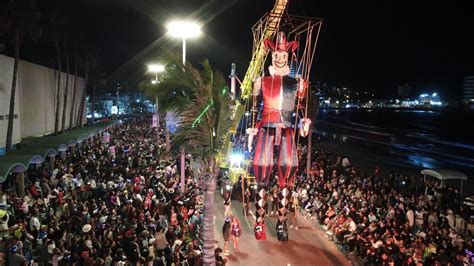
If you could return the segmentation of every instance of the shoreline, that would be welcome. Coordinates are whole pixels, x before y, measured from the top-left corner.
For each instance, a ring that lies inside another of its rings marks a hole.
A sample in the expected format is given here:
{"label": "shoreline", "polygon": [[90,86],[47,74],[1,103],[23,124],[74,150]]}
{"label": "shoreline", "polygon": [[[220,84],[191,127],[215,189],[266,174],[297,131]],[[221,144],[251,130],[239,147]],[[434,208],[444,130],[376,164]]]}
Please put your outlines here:
{"label": "shoreline", "polygon": [[339,110],[346,111],[344,110],[351,111],[368,111],[379,110],[386,111],[384,110],[406,111],[417,111],[450,112],[474,112],[474,109],[467,108],[445,107],[390,107],[386,106],[388,107],[347,107],[349,108],[343,107],[320,107],[321,110]]}
{"label": "shoreline", "polygon": [[[358,171],[369,174],[373,174],[375,170],[375,166],[378,165],[383,175],[388,175],[391,171],[395,171],[401,174],[409,176],[421,176],[421,170],[425,169],[410,164],[402,160],[390,157],[390,153],[381,154],[382,152],[370,147],[365,147],[361,145],[328,140],[316,140],[313,145],[318,150],[324,149],[325,151],[336,155],[347,156],[351,164],[355,166]],[[474,179],[470,176],[468,176],[468,180],[464,182],[463,194],[465,197],[471,195],[474,190]],[[447,180],[445,185],[454,186],[460,188],[460,182],[456,180]]]}
{"label": "shoreline", "polygon": [[380,167],[383,173],[387,173],[393,170],[404,174],[415,175],[420,174],[421,168],[409,164],[400,160],[379,154],[375,150],[374,148],[366,147],[360,145],[343,142],[339,142],[330,140],[319,140],[317,143],[313,144],[317,149],[324,149],[325,151],[330,153],[348,157],[351,164],[355,166],[359,171],[366,172],[369,174],[373,173],[377,164]]}

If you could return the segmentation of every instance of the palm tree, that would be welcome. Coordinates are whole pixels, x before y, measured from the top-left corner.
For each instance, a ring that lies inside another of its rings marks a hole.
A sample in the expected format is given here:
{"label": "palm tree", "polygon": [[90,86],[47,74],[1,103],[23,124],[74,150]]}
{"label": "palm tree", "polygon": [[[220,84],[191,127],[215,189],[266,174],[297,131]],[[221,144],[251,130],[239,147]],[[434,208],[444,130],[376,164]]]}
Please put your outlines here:
{"label": "palm tree", "polygon": [[308,102],[307,116],[310,118],[312,122],[309,128],[308,139],[307,154],[307,158],[306,173],[309,174],[311,168],[312,156],[312,145],[313,133],[316,120],[319,108],[319,100],[317,96],[312,93],[314,92],[310,91],[309,90],[309,95],[307,100]]}
{"label": "palm tree", "polygon": [[58,67],[57,84],[56,100],[55,115],[55,119],[54,134],[57,135],[59,130],[59,123],[60,103],[61,82],[62,65],[61,62],[61,53],[59,37],[57,35],[55,39],[55,44]]}
{"label": "palm tree", "polygon": [[[148,81],[144,81],[139,84],[139,87],[149,99],[158,99],[158,103],[160,114],[160,121],[166,121],[167,114],[168,112],[177,113],[182,113],[191,103],[191,97],[184,97],[186,93],[183,92],[183,90],[177,90],[176,88],[184,87],[181,84],[169,81],[166,79],[164,84],[153,84]],[[165,148],[167,153],[169,153],[171,148],[170,143],[170,133],[167,126],[165,128]],[[164,86],[169,86],[165,89]]]}
{"label": "palm tree", "polygon": [[83,91],[81,97],[76,119],[76,127],[82,127],[82,121],[85,103],[86,98],[89,79],[90,66],[91,64],[88,56],[86,54],[85,58],[84,69],[84,84]]}
{"label": "palm tree", "polygon": [[41,15],[34,0],[10,0],[1,2],[0,9],[2,11],[0,21],[1,26],[0,35],[6,35],[11,39],[14,45],[14,62],[12,82],[8,121],[6,140],[6,152],[11,151],[13,132],[14,113],[15,107],[16,85],[17,81],[20,49],[22,43],[27,39],[37,40],[41,34],[41,28],[38,23]]}
{"label": "palm tree", "polygon": [[82,126],[82,120],[84,113],[87,90],[90,84],[95,78],[98,66],[98,63],[100,59],[99,55],[99,51],[95,48],[87,45],[83,45],[81,51],[82,56],[84,64],[84,86],[83,93],[81,97],[77,117],[77,121],[76,126]]}
{"label": "palm tree", "polygon": [[62,122],[61,127],[61,131],[63,134],[66,128],[66,114],[68,97],[69,75],[70,74],[69,57],[68,46],[67,39],[64,43],[65,54],[66,68],[66,75],[65,88],[63,102]]}
{"label": "palm tree", "polygon": [[69,129],[73,129],[74,127],[73,118],[74,120],[74,108],[76,97],[77,75],[78,77],[78,55],[77,42],[75,42],[74,45],[74,81],[72,90],[72,98],[70,111],[69,128]]}
{"label": "palm tree", "polygon": [[201,65],[202,69],[198,69],[187,63],[185,67],[180,63],[181,57],[171,54],[170,61],[166,69],[166,75],[156,87],[156,92],[162,100],[166,95],[181,95],[172,101],[168,99],[169,107],[173,107],[180,112],[180,120],[171,151],[177,152],[184,148],[193,155],[195,159],[199,161],[204,169],[205,190],[206,196],[204,207],[203,238],[204,245],[203,256],[204,265],[215,265],[214,234],[213,216],[214,212],[214,195],[216,187],[216,179],[218,172],[218,166],[217,161],[223,149],[225,135],[230,127],[230,107],[231,100],[227,92],[224,75],[212,68],[206,59]]}

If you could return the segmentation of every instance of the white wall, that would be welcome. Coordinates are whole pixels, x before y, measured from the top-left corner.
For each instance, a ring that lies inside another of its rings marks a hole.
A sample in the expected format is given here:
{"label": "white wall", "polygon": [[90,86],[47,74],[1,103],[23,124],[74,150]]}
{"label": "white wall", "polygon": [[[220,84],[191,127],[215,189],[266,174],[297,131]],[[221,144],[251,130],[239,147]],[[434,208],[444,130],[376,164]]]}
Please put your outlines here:
{"label": "white wall", "polygon": [[[18,69],[17,88],[15,108],[15,113],[19,115],[18,119],[14,120],[13,144],[20,142],[22,138],[33,136],[40,136],[54,132],[55,113],[58,71],[43,66],[20,60]],[[8,120],[5,118],[9,110],[9,106],[14,59],[0,54],[0,115],[4,115],[4,120],[0,120],[0,147],[5,147],[6,136]],[[84,79],[78,76],[77,80],[75,101],[73,107],[75,111],[73,122],[75,122],[76,117],[84,87]],[[66,129],[69,125],[69,120],[73,91],[74,75],[69,75],[68,94],[68,101],[66,111]],[[59,129],[61,129],[63,101],[66,77],[66,73],[62,72],[61,77]],[[85,111],[82,118],[83,125],[86,122]]]}
{"label": "white wall", "polygon": [[[0,55],[0,116],[3,116],[3,120],[0,120],[0,148],[5,146],[7,129],[8,125],[8,118],[10,102],[12,81],[14,59],[6,56]],[[21,118],[20,113],[19,99],[20,99],[18,92],[18,86],[16,90],[15,101],[15,105],[14,114],[18,114],[18,118],[14,120],[12,142],[17,143],[21,141],[21,123],[19,122]]]}

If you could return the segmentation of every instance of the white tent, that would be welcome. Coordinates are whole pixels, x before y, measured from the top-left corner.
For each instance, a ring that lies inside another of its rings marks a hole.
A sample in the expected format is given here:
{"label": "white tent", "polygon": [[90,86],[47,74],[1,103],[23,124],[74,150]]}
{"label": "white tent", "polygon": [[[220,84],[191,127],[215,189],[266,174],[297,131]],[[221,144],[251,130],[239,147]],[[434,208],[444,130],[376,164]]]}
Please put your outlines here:
{"label": "white tent", "polygon": [[421,173],[426,179],[426,176],[430,176],[438,179],[441,180],[441,184],[443,185],[444,181],[447,180],[461,180],[461,194],[463,190],[463,181],[467,180],[468,178],[465,174],[459,171],[455,170],[439,170],[429,169],[425,169],[421,171]]}

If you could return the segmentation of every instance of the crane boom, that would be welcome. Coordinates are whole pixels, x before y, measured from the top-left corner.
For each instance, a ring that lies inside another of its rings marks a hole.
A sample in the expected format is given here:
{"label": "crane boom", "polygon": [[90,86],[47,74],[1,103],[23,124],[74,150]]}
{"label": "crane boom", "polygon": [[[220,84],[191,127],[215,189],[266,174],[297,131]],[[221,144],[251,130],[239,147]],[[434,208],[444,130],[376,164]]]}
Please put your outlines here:
{"label": "crane boom", "polygon": [[259,21],[264,23],[264,27],[261,36],[254,36],[254,38],[258,38],[254,44],[254,48],[251,61],[241,85],[241,100],[236,100],[232,117],[231,127],[229,131],[225,136],[224,149],[220,159],[220,167],[227,168],[227,158],[228,154],[232,149],[232,145],[231,138],[236,132],[241,119],[245,111],[245,104],[242,103],[248,99],[252,92],[252,82],[262,71],[266,58],[267,52],[264,46],[264,39],[272,39],[279,28],[280,24],[282,18],[288,2],[288,0],[277,0],[271,12],[265,16]]}
{"label": "crane boom", "polygon": [[265,58],[267,53],[264,46],[264,39],[272,39],[275,34],[278,30],[280,23],[282,17],[287,4],[288,0],[277,0],[274,7],[271,12],[267,15],[266,19],[266,24],[264,29],[263,34],[260,39],[252,56],[252,60],[250,62],[249,67],[244,78],[242,82],[242,88],[241,99],[246,99],[251,95],[252,82],[261,71],[265,62]]}

